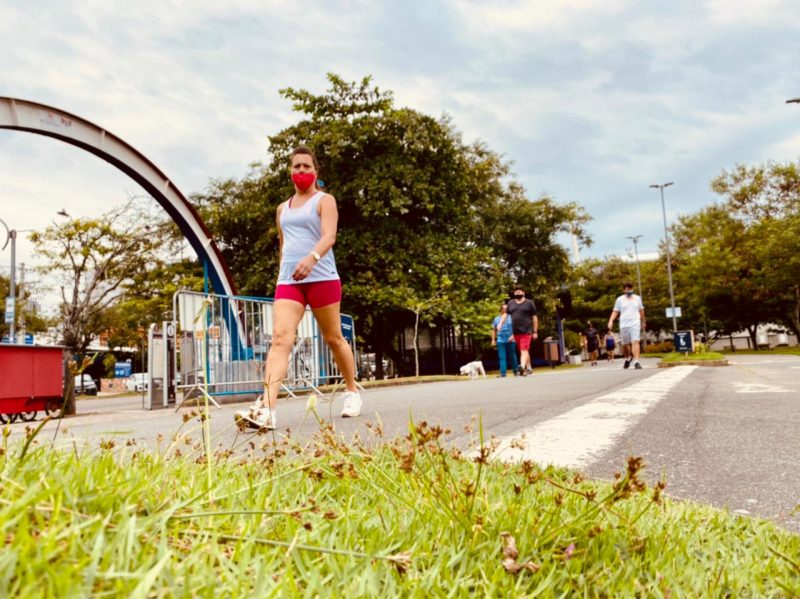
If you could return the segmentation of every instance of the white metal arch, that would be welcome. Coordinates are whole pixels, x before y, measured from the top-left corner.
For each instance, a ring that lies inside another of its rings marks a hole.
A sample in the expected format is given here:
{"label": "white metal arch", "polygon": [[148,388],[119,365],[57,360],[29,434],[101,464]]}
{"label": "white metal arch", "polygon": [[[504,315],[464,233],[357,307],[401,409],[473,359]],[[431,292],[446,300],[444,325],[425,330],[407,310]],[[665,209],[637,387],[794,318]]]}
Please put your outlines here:
{"label": "white metal arch", "polygon": [[216,292],[226,295],[236,295],[235,285],[226,263],[207,228],[195,209],[165,175],[146,157],[121,139],[85,119],[47,105],[9,97],[0,97],[0,129],[24,131],[57,139],[78,147],[95,155],[110,163],[139,183],[167,212],[180,229],[208,270],[209,278]]}

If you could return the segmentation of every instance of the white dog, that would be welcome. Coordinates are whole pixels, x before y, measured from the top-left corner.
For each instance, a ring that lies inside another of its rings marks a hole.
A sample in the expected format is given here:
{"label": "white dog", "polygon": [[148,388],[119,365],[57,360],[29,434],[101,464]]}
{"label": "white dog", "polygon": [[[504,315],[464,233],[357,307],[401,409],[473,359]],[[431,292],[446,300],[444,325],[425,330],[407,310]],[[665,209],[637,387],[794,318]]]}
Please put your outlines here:
{"label": "white dog", "polygon": [[466,364],[460,368],[460,375],[469,375],[471,379],[476,379],[480,375],[486,378],[486,373],[482,361],[477,360]]}

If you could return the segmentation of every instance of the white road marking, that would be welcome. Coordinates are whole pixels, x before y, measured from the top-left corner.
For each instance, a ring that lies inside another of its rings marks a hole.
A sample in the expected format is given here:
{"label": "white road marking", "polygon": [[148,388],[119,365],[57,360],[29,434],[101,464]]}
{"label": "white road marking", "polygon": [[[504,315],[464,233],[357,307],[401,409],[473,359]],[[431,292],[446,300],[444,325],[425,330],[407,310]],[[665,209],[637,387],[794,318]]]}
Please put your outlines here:
{"label": "white road marking", "polygon": [[543,464],[550,464],[578,468],[588,465],[602,453],[611,448],[620,437],[694,370],[697,366],[681,366],[665,370],[627,387],[602,396],[549,420],[540,423],[529,429],[508,437],[501,438],[498,450],[493,455],[500,460],[511,462],[530,460]]}
{"label": "white road marking", "polygon": [[792,391],[778,386],[756,383],[734,382],[733,384],[736,393],[745,394],[777,393],[787,393]]}
{"label": "white road marking", "polygon": [[[733,359],[735,360],[729,360],[732,365],[752,365],[775,364],[787,364],[787,360],[772,360],[768,359],[749,361],[740,361]],[[796,366],[791,368],[797,368]]]}

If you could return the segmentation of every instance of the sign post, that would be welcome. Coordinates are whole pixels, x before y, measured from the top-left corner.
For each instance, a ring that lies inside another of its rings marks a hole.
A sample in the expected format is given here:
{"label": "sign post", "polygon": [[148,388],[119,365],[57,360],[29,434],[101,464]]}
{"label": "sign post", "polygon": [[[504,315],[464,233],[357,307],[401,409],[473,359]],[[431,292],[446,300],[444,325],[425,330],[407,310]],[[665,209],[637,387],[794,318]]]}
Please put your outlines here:
{"label": "sign post", "polygon": [[682,316],[682,312],[680,307],[675,307],[674,309],[670,307],[666,307],[666,314],[667,318],[679,318]]}

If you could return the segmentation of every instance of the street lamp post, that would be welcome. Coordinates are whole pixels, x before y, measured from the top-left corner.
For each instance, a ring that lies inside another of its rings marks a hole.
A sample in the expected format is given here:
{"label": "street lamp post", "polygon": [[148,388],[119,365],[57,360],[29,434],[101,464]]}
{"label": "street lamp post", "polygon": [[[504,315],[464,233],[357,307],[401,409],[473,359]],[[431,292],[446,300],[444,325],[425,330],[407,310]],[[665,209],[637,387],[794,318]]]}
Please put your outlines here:
{"label": "street lamp post", "polygon": [[673,329],[673,333],[677,332],[677,322],[674,297],[673,284],[671,268],[671,257],[670,242],[667,224],[664,196],[664,188],[671,186],[674,182],[670,182],[662,184],[653,184],[648,187],[653,188],[660,189],[665,236],[665,242],[667,257],[668,277],[670,298],[672,314]]}

